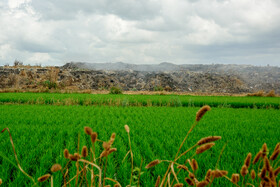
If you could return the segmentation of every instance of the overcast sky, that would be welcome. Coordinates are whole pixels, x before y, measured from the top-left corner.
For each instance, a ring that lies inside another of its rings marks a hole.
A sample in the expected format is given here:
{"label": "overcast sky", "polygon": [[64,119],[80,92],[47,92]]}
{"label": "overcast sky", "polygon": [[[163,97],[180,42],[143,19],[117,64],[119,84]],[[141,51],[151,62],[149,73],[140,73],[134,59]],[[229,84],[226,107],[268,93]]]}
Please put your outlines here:
{"label": "overcast sky", "polygon": [[89,62],[121,62],[136,64],[157,64],[163,62],[171,62],[177,64],[198,64],[220,63],[227,64],[280,65],[280,0],[0,0],[0,65],[11,64],[17,59],[27,64],[60,65],[70,61]]}

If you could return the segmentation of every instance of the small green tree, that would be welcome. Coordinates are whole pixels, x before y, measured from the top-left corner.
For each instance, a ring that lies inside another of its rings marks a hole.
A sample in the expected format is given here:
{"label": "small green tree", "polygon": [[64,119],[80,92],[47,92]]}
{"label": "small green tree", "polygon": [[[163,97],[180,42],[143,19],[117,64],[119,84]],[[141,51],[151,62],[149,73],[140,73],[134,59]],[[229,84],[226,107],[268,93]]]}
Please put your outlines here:
{"label": "small green tree", "polygon": [[110,88],[110,94],[122,94],[122,89],[118,87],[113,86],[113,87]]}
{"label": "small green tree", "polygon": [[49,88],[47,89],[52,89],[52,88],[56,89],[57,87],[57,86],[56,82],[50,81],[48,80],[43,82],[43,86]]}

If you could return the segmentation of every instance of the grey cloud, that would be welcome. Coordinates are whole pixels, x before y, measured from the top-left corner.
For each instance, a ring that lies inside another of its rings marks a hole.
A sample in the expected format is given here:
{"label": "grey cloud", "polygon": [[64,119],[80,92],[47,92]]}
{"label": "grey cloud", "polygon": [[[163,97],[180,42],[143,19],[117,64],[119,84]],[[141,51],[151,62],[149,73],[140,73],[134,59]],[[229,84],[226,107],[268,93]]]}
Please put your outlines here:
{"label": "grey cloud", "polygon": [[30,52],[33,53],[56,53],[63,52],[62,50],[58,48],[59,47],[53,44],[47,43],[38,43],[26,40],[20,40],[16,42],[14,46],[18,49],[17,50]]}
{"label": "grey cloud", "polygon": [[82,0],[78,1],[74,0],[58,0],[60,1],[53,0],[48,1],[32,1],[31,6],[35,8],[41,15],[43,19],[63,20],[64,19],[72,19],[80,12],[87,14],[99,14],[103,15],[112,14],[116,15],[123,19],[128,20],[141,20],[150,19],[157,15],[160,10],[160,3],[153,1],[148,0],[146,1],[117,0],[112,1],[106,0]]}

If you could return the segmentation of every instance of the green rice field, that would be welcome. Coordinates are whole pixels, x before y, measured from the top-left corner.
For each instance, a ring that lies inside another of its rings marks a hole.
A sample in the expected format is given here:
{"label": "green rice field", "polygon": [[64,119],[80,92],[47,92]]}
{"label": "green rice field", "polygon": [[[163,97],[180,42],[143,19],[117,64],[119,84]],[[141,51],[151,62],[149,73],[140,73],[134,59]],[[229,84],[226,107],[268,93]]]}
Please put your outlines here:
{"label": "green rice field", "polygon": [[129,95],[121,94],[123,95],[101,94],[72,94],[50,93],[0,93],[0,104],[36,104],[59,105],[99,105],[122,106],[172,106],[195,107],[200,107],[206,104],[212,107],[246,108],[273,108],[280,109],[280,97],[258,97],[216,96],[200,96],[178,95]]}
{"label": "green rice field", "polygon": [[[201,138],[214,135],[223,137],[211,149],[201,154],[194,156],[195,149],[177,161],[183,164],[186,159],[193,156],[197,160],[199,168],[196,174],[198,179],[203,179],[208,169],[214,169],[222,149],[226,146],[217,165],[219,169],[229,171],[228,177],[233,173],[239,173],[247,154],[251,152],[254,156],[261,148],[265,141],[271,153],[280,139],[280,112],[279,108],[280,102],[279,98],[203,96],[131,95],[94,95],[86,94],[0,93],[0,126],[1,130],[8,127],[11,132],[19,160],[23,169],[36,179],[49,172],[51,167],[55,162],[65,166],[68,160],[63,157],[63,149],[68,148],[71,153],[77,152],[78,136],[80,136],[80,148],[85,145],[91,147],[90,137],[84,133],[84,127],[88,126],[98,133],[98,138],[105,141],[109,140],[112,133],[116,132],[116,139],[113,145],[118,150],[108,157],[108,164],[106,176],[119,181],[122,186],[128,185],[130,181],[130,173],[131,165],[129,156],[123,161],[126,154],[129,150],[128,136],[124,128],[125,123],[130,127],[131,144],[134,157],[134,167],[140,168],[142,159],[140,186],[154,186],[158,175],[163,176],[168,166],[168,163],[162,163],[148,170],[144,167],[150,162],[156,159],[169,160],[173,159],[181,143],[194,121],[196,113],[200,106],[207,104],[212,107],[193,130],[182,149],[184,151],[196,143]],[[0,177],[3,181],[3,186],[32,186],[32,182],[17,168],[16,163],[8,133],[4,132],[0,136]],[[212,186],[234,186],[224,178],[215,179]],[[62,173],[55,173],[54,178],[54,186],[61,186],[63,182]],[[185,180],[187,173],[181,171],[178,177],[187,187]],[[70,176],[75,176],[76,171],[75,164],[71,163]],[[96,142],[96,153],[99,155],[103,149],[101,144]],[[38,183],[39,186],[50,186],[50,181],[43,183]],[[108,182],[112,187],[114,183]],[[73,181],[72,186],[75,186],[75,181]]]}

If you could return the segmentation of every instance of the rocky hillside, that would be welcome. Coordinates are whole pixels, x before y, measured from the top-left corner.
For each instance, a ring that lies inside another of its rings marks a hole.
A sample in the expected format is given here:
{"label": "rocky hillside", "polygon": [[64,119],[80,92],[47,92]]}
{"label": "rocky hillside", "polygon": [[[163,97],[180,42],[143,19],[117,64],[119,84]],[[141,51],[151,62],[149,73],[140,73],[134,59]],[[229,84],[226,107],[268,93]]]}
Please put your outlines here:
{"label": "rocky hillside", "polygon": [[267,91],[274,90],[279,94],[280,92],[280,67],[262,67],[235,65],[177,65],[169,63],[162,63],[158,65],[136,65],[121,63],[90,64],[88,63],[68,63],[61,67],[34,67],[20,66],[14,67],[8,66],[4,67],[0,67],[0,89],[10,88],[27,89],[35,89],[47,87],[56,87],[63,88],[100,90],[104,89],[108,89],[113,86],[118,86],[125,90],[137,90],[141,91],[145,90],[152,91],[156,90],[197,92],[218,93],[242,93],[255,92],[261,90]]}

